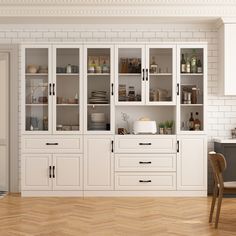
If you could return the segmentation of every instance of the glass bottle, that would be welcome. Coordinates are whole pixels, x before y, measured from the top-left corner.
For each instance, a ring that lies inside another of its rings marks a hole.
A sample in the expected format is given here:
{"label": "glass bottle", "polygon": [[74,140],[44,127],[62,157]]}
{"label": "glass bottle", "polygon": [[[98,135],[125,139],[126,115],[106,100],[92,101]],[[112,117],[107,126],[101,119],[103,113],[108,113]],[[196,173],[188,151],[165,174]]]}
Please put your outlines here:
{"label": "glass bottle", "polygon": [[190,131],[194,130],[194,121],[193,114],[192,111],[190,116],[189,123],[189,130],[192,130]]}
{"label": "glass bottle", "polygon": [[197,62],[197,73],[202,73],[203,71],[201,60],[199,59]]}
{"label": "glass bottle", "polygon": [[196,112],[196,117],[194,121],[194,128],[197,132],[198,131],[201,129],[201,123],[198,116],[199,114],[200,113]]}
{"label": "glass bottle", "polygon": [[184,57],[184,54],[182,54],[181,65],[181,73],[186,73],[186,61]]}
{"label": "glass bottle", "polygon": [[158,67],[155,61],[155,57],[153,55],[152,60],[152,62],[150,66],[150,73],[157,73],[157,67]]}
{"label": "glass bottle", "polygon": [[186,73],[190,73],[191,71],[191,66],[189,58],[187,56],[186,65]]}
{"label": "glass bottle", "polygon": [[191,59],[191,73],[197,73],[197,64],[196,51],[197,50],[193,49],[193,53]]}

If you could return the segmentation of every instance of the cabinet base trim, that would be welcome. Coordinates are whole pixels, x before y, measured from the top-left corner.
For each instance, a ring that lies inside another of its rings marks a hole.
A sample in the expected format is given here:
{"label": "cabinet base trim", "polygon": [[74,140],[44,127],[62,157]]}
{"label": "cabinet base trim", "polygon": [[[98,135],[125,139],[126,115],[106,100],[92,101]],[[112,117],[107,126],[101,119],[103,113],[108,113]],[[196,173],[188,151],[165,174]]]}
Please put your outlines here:
{"label": "cabinet base trim", "polygon": [[158,197],[207,197],[207,191],[22,191],[21,194],[22,197],[149,197],[153,196]]}

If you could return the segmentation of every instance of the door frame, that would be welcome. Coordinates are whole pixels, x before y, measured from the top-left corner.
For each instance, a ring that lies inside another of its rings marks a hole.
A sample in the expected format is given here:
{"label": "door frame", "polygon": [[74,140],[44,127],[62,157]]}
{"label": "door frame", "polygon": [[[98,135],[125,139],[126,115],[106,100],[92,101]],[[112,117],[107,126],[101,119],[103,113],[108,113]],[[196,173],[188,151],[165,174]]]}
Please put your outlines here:
{"label": "door frame", "polygon": [[[0,44],[0,53],[9,53],[9,67],[10,65],[9,74],[9,114],[11,114],[9,117],[9,125],[8,142],[9,166],[8,174],[9,178],[8,188],[9,192],[19,192],[19,122],[18,124],[19,118],[19,113],[18,115],[19,106],[18,102],[19,98],[19,86],[20,82],[18,78],[19,72],[19,46],[16,44]],[[12,96],[16,94],[18,96]]]}

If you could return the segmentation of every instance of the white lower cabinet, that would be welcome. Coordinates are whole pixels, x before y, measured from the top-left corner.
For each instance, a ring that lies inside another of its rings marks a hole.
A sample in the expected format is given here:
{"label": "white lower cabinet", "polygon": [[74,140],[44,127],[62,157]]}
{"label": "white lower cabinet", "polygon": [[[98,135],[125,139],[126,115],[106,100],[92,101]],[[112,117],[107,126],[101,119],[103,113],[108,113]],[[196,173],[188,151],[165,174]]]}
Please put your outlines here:
{"label": "white lower cabinet", "polygon": [[182,135],[178,137],[179,145],[179,151],[177,154],[177,190],[207,190],[207,141],[206,136],[196,135]]}
{"label": "white lower cabinet", "polygon": [[114,180],[114,136],[110,135],[86,135],[84,141],[85,146],[84,151],[84,190],[114,190],[113,178]]}
{"label": "white lower cabinet", "polygon": [[83,172],[82,155],[78,154],[62,154],[58,155],[54,154],[25,154],[22,159],[22,190],[56,190],[82,190],[82,174]]}

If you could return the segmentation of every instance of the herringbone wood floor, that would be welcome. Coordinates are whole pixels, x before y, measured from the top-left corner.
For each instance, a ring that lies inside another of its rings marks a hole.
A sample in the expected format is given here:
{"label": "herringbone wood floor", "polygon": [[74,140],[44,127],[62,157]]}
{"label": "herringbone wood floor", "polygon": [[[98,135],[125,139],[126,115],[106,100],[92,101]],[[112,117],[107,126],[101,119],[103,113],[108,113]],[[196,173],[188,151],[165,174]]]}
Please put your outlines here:
{"label": "herringbone wood floor", "polygon": [[220,235],[225,236],[232,235],[236,235],[236,199],[224,198],[222,208],[221,216],[218,230],[214,229],[213,225],[208,223],[208,216],[211,198],[112,198],[22,198],[18,195],[11,195],[0,200],[0,236],[88,236],[163,236],[168,235],[191,236]]}

